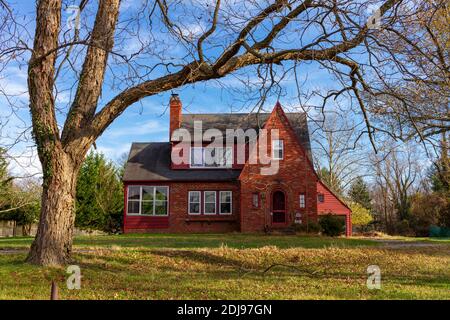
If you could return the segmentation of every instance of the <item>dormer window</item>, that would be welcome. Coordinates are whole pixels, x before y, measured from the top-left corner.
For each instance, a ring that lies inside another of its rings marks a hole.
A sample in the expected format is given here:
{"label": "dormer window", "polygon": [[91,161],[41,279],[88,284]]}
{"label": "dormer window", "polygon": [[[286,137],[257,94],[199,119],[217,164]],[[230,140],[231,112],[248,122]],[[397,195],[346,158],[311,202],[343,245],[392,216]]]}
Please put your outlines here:
{"label": "dormer window", "polygon": [[192,168],[227,168],[232,166],[232,147],[191,147],[190,166]]}
{"label": "dormer window", "polygon": [[282,140],[273,140],[272,143],[272,159],[277,160],[282,160],[284,157],[284,141]]}

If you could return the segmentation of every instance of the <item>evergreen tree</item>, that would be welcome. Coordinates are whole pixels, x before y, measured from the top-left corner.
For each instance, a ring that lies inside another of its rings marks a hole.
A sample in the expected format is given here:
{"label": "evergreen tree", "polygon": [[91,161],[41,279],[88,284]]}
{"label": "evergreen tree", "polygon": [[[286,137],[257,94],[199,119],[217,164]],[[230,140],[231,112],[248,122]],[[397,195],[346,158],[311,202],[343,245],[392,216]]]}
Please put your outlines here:
{"label": "evergreen tree", "polygon": [[365,208],[369,210],[371,210],[371,199],[367,184],[365,182],[361,177],[358,177],[352,184],[349,191],[348,195],[352,201],[359,204]]}
{"label": "evergreen tree", "polygon": [[76,226],[83,229],[92,230],[101,230],[107,232],[118,232],[121,228],[123,213],[123,189],[121,180],[119,176],[120,170],[112,162],[107,160],[104,155],[100,153],[90,152],[86,158],[80,170],[78,178],[76,200]]}

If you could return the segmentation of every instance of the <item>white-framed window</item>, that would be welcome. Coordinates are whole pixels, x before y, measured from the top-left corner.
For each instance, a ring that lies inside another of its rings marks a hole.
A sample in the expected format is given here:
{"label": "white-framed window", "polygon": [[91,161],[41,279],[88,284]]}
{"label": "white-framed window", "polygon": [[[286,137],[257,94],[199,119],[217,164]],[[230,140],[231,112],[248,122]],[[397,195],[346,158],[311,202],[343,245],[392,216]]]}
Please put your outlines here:
{"label": "white-framed window", "polygon": [[128,199],[127,215],[137,215],[160,216],[168,216],[168,207],[169,187],[165,186],[128,186]]}
{"label": "white-framed window", "polygon": [[299,197],[299,206],[300,208],[304,208],[306,207],[305,198],[305,194],[300,194]]}
{"label": "white-framed window", "polygon": [[201,192],[199,191],[189,191],[188,197],[189,202],[188,207],[188,213],[192,215],[198,215],[202,212],[200,212],[201,204]]}
{"label": "white-framed window", "polygon": [[195,168],[226,168],[231,167],[233,162],[232,151],[232,147],[190,147],[190,167]]}
{"label": "white-framed window", "polygon": [[284,141],[282,140],[273,140],[272,143],[272,159],[277,160],[282,160],[284,157]]}
{"label": "white-framed window", "polygon": [[140,214],[140,205],[141,187],[139,186],[128,186],[128,201],[127,214],[132,215],[132,214],[136,214],[136,215]]}
{"label": "white-framed window", "polygon": [[203,196],[204,202],[204,209],[203,211],[205,215],[210,215],[208,214],[215,215],[216,213],[216,203],[217,205],[216,198],[216,191],[204,191],[204,198]]}
{"label": "white-framed window", "polygon": [[255,208],[259,208],[259,193],[253,193],[252,196],[252,207]]}
{"label": "white-framed window", "polygon": [[193,167],[202,167],[204,166],[203,157],[203,147],[191,147],[190,152],[190,166]]}
{"label": "white-framed window", "polygon": [[232,192],[230,191],[220,191],[219,196],[219,214],[225,214],[223,215],[232,214]]}

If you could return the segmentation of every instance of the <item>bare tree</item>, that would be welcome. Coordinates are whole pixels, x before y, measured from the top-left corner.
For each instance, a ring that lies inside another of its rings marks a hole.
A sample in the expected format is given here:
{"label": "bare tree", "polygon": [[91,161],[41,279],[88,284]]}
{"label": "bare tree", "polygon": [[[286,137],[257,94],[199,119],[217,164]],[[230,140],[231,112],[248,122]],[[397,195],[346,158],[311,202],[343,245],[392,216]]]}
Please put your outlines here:
{"label": "bare tree", "polygon": [[367,82],[368,88],[366,94],[368,111],[374,115],[374,122],[378,123],[380,129],[397,139],[406,140],[414,137],[432,144],[437,145],[441,134],[450,131],[450,31],[448,27],[450,16],[450,7],[448,1],[442,0],[427,0],[425,1],[411,1],[409,8],[403,9],[411,12],[415,11],[414,15],[406,16],[400,23],[398,29],[388,25],[378,36],[377,42],[384,43],[384,60],[379,59],[378,54],[369,49],[369,54],[378,62],[373,64],[373,78]]}
{"label": "bare tree", "polygon": [[375,210],[383,216],[385,225],[388,231],[393,231],[394,222],[399,221],[407,220],[409,215],[411,203],[410,204],[411,195],[416,192],[420,185],[420,178],[422,174],[422,169],[419,162],[420,157],[416,149],[411,145],[403,145],[400,147],[391,149],[380,155],[376,155],[372,156],[372,164],[375,172],[374,173],[375,190],[374,194],[375,204]]}
{"label": "bare tree", "polygon": [[[219,79],[231,74],[246,76],[252,71],[268,81],[264,94],[274,87],[275,71],[282,70],[281,74],[301,69],[303,63],[313,61],[326,69],[337,79],[336,84],[342,87],[325,94],[324,102],[345,94],[356,101],[367,128],[366,132],[374,146],[374,127],[371,123],[362,96],[362,90],[372,94],[374,90],[363,78],[365,68],[371,62],[357,63],[361,51],[378,58],[388,53],[388,48],[380,40],[380,32],[394,32],[401,21],[416,14],[415,9],[407,10],[401,6],[402,0],[387,0],[382,2],[375,17],[383,26],[380,30],[375,27],[366,8],[377,1],[294,0],[256,1],[159,0],[143,2],[141,8],[135,12],[120,9],[120,0],[99,0],[98,4],[85,0],[79,1],[80,28],[66,30],[62,21],[62,11],[67,7],[62,0],[39,0],[36,7],[35,28],[32,44],[22,39],[0,51],[0,61],[4,62],[21,54],[28,58],[28,84],[32,122],[32,130],[43,172],[42,208],[38,232],[27,259],[31,263],[43,265],[60,265],[70,260],[74,220],[74,201],[77,174],[85,154],[107,127],[131,105],[145,98],[186,85],[208,80]],[[69,103],[64,107],[57,101],[65,94]]]}
{"label": "bare tree", "polygon": [[367,170],[369,150],[366,150],[360,139],[360,133],[361,129],[347,117],[340,113],[327,114],[319,123],[319,128],[313,131],[313,140],[315,159],[315,165],[318,173],[321,178],[332,190],[338,194],[343,195],[343,191],[359,176],[369,175],[369,171]]}

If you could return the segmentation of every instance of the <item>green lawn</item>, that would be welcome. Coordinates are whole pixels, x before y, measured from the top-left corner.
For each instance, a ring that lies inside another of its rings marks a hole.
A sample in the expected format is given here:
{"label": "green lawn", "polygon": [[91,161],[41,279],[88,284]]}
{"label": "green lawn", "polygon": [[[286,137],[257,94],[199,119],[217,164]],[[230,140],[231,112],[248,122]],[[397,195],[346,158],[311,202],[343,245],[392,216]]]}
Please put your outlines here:
{"label": "green lawn", "polygon": [[[74,264],[80,265],[83,278],[81,290],[67,290],[65,284],[67,276],[64,268],[42,268],[22,263],[26,255],[25,250],[31,242],[31,238],[0,239],[0,250],[5,249],[0,255],[0,299],[48,299],[51,280],[58,281],[61,299],[450,299],[450,245],[444,244],[438,246],[389,249],[370,240],[341,238],[335,239],[317,237],[231,234],[223,235],[135,235],[80,237],[75,240]],[[382,275],[382,290],[370,290],[366,288],[367,266],[374,264],[380,267]],[[263,272],[272,265],[270,270]]]}
{"label": "green lawn", "polygon": [[[76,248],[89,247],[129,247],[162,248],[217,248],[223,246],[240,249],[245,248],[256,248],[271,245],[281,248],[294,248],[298,247],[307,248],[321,248],[327,246],[336,246],[341,247],[378,245],[373,241],[364,239],[344,238],[332,238],[313,236],[305,237],[297,236],[275,235],[251,234],[234,233],[232,234],[131,234],[107,236],[88,236],[76,237],[74,243]],[[29,237],[19,237],[15,238],[0,238],[0,250],[3,248],[28,248],[31,244],[33,238]]]}

